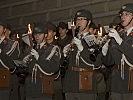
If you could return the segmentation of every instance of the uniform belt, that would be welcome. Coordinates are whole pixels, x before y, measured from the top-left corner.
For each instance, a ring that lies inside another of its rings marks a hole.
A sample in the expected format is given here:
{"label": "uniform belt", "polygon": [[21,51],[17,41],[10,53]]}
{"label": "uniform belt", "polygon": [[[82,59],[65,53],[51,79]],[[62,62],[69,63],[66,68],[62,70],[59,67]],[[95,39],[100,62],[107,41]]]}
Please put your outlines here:
{"label": "uniform belt", "polygon": [[69,70],[81,72],[82,71],[93,71],[93,69],[91,68],[86,68],[74,67],[68,67]]}

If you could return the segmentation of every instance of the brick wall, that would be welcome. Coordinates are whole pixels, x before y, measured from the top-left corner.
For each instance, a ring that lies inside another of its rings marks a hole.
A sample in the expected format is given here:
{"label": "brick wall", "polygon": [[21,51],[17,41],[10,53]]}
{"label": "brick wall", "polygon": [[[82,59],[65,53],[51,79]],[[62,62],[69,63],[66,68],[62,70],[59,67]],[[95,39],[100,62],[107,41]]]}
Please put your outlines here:
{"label": "brick wall", "polygon": [[96,23],[98,23],[103,25],[107,25],[112,22],[114,17],[117,16],[119,9],[122,5],[126,3],[133,2],[132,0],[1,0],[0,3],[0,16],[2,16],[6,18],[11,25],[12,23],[13,28],[19,30],[23,29],[28,23],[30,23],[38,21],[46,21],[50,20],[56,23],[60,21],[70,21],[71,18],[77,10],[84,8],[88,9],[92,12],[95,24]]}

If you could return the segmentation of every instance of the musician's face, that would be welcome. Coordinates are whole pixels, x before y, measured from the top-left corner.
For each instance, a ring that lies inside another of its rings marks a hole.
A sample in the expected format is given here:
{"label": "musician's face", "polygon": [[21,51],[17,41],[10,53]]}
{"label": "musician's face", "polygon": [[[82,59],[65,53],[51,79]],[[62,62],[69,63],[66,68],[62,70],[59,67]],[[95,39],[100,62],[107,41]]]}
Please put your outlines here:
{"label": "musician's face", "polygon": [[48,30],[48,34],[46,40],[50,41],[48,40],[54,40],[54,37],[56,33],[51,30]]}
{"label": "musician's face", "polygon": [[34,34],[34,37],[37,44],[42,43],[44,40],[44,34],[39,34],[41,33],[37,34]]}
{"label": "musician's face", "polygon": [[67,32],[67,29],[62,29],[64,28],[59,27],[59,31],[60,37],[62,37],[66,36]]}
{"label": "musician's face", "polygon": [[11,30],[7,29],[6,28],[5,37],[8,38],[9,38],[10,34],[11,34]]}
{"label": "musician's face", "polygon": [[87,29],[88,24],[87,26],[88,22],[86,17],[77,17],[76,23],[77,24],[75,25],[79,27],[79,31],[83,31],[86,27]]}
{"label": "musician's face", "polygon": [[3,26],[1,24],[0,27],[0,36],[3,36],[5,32],[5,30]]}
{"label": "musician's face", "polygon": [[[124,27],[133,26],[133,14],[129,12],[125,11],[122,12],[122,14],[121,14],[121,21],[122,21],[122,24]],[[131,20],[132,20],[132,21]],[[130,21],[131,21],[131,22]]]}

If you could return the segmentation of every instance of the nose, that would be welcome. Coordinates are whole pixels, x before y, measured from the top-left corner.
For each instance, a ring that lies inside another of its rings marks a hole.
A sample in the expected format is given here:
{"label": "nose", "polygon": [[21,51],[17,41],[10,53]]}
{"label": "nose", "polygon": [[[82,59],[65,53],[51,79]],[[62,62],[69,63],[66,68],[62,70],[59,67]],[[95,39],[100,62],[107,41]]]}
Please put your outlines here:
{"label": "nose", "polygon": [[81,21],[77,20],[76,25],[77,27],[80,26]]}

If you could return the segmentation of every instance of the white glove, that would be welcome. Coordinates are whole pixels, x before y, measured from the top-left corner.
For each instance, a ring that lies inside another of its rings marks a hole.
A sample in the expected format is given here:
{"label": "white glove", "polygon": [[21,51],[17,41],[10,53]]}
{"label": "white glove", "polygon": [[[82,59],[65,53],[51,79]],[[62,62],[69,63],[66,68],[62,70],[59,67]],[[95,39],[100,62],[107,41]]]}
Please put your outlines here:
{"label": "white glove", "polygon": [[77,47],[80,52],[83,50],[83,46],[81,42],[82,41],[77,38],[75,37],[74,36],[73,43],[76,44]]}
{"label": "white glove", "polygon": [[106,56],[107,54],[109,44],[110,40],[110,38],[104,45],[102,48],[102,52],[103,56]]}
{"label": "white glove", "polygon": [[65,58],[67,55],[67,54],[71,48],[71,44],[66,45],[63,49],[63,53]]}
{"label": "white glove", "polygon": [[39,56],[38,52],[34,49],[31,50],[31,56],[32,54],[37,61],[39,57]]}
{"label": "white glove", "polygon": [[115,29],[111,28],[109,34],[109,36],[114,38],[119,45],[121,45],[122,41],[123,41],[121,37],[120,38],[119,34]]}

